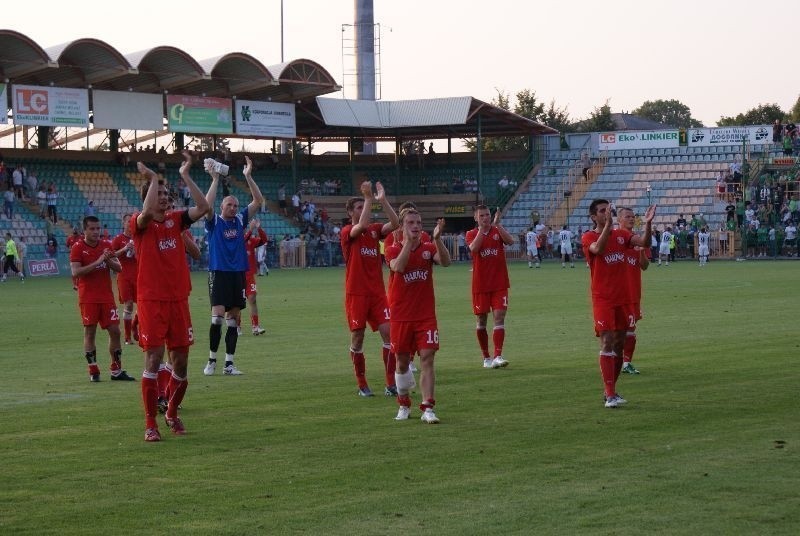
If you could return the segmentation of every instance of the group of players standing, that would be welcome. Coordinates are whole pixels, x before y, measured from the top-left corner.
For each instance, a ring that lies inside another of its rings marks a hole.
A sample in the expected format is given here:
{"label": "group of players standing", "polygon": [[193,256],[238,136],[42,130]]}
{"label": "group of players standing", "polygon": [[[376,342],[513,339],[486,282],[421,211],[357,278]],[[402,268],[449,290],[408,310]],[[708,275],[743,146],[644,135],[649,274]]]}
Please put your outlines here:
{"label": "group of players standing", "polygon": [[[216,370],[216,355],[226,323],[224,375],[241,375],[233,362],[239,330],[237,324],[249,290],[255,306],[255,281],[247,279],[249,253],[266,238],[257,226],[249,223],[264,201],[251,175],[252,165],[248,157],[244,173],[254,200],[241,210],[235,196],[224,197],[219,215],[212,212],[220,176],[206,165],[213,182],[205,197],[190,176],[191,159],[187,154],[179,172],[196,205],[185,210],[175,210],[164,180],[142,163],[136,165],[146,179],[142,189],[143,211],[124,218],[124,230],[112,243],[100,239],[100,221],[92,215],[83,221],[85,236],[70,249],[71,270],[78,283],[79,305],[84,327],[84,349],[92,382],[100,379],[95,343],[96,325],[108,330],[112,380],[134,381],[122,368],[119,322],[109,271],[117,272],[127,342],[136,337],[145,355],[141,386],[145,417],[145,441],[161,441],[156,417],[160,409],[169,428],[178,436],[186,433],[178,411],[188,386],[188,352],[195,339],[187,300],[192,287],[185,253],[200,255],[188,228],[204,216],[209,242],[209,294],[211,299],[210,354],[203,373],[211,376]],[[351,222],[342,229],[340,237],[345,260],[345,311],[351,336],[350,353],[360,397],[374,396],[367,383],[363,341],[367,324],[382,337],[386,396],[395,396],[399,407],[395,420],[407,420],[411,413],[410,391],[415,387],[413,357],[419,354],[422,422],[436,424],[434,355],[440,346],[433,283],[433,265],[449,266],[451,257],[441,238],[445,222],[439,219],[431,237],[422,228],[421,216],[412,202],[401,205],[399,217],[392,208],[381,184],[362,183],[362,197],[351,198],[345,205]],[[597,228],[582,235],[583,248],[591,273],[595,328],[601,342],[600,361],[606,407],[615,407],[626,402],[616,391],[616,381],[623,366],[623,350],[632,355],[641,289],[639,270],[647,267],[646,254],[655,207],[648,209],[644,236],[633,235],[633,211],[622,210],[619,229],[614,229],[608,201],[594,200],[589,213]],[[472,255],[472,305],[483,368],[496,369],[509,365],[502,353],[510,286],[504,248],[515,241],[501,224],[498,210],[493,219],[489,208],[481,204],[474,209],[475,227],[465,236]],[[388,298],[384,286],[379,241],[383,240],[389,271]],[[371,223],[373,202],[378,203],[389,221],[385,224]],[[489,352],[488,313],[493,314],[493,354]],[[133,319],[133,301],[138,303],[138,327]],[[263,333],[255,314],[254,334]]]}
{"label": "group of players standing", "polygon": [[[438,219],[432,237],[422,230],[422,218],[413,203],[403,203],[398,217],[386,198],[382,185],[377,182],[375,195],[369,181],[361,184],[362,197],[351,198],[345,206],[351,222],[341,230],[340,239],[346,264],[345,287],[345,310],[351,337],[350,354],[360,396],[370,397],[374,395],[367,382],[363,342],[367,324],[383,338],[385,396],[395,396],[399,407],[395,420],[407,420],[411,413],[410,391],[415,386],[413,358],[419,354],[422,422],[432,424],[440,422],[435,413],[435,381],[434,356],[439,347],[439,332],[436,318],[432,268],[435,263],[446,268],[450,263],[449,253],[441,239],[445,219]],[[500,368],[509,365],[502,355],[505,332],[504,322],[508,303],[509,280],[504,247],[513,243],[513,237],[501,226],[499,211],[493,219],[489,208],[482,205],[475,208],[474,216],[477,226],[465,236],[473,258],[472,282],[473,312],[477,318],[476,330],[484,368]],[[389,266],[388,298],[384,286],[380,248],[380,240],[384,241],[385,259]],[[379,203],[388,221],[384,224],[370,222],[373,202]],[[491,311],[494,319],[493,333],[494,353],[490,354],[486,319]]]}
{"label": "group of players standing", "polygon": [[[142,374],[141,389],[145,415],[145,441],[160,441],[161,437],[156,420],[157,413],[164,412],[167,426],[178,436],[186,433],[178,411],[188,386],[187,371],[189,347],[195,342],[188,302],[191,285],[186,253],[198,258],[199,251],[188,228],[204,216],[209,245],[209,292],[212,314],[209,336],[210,357],[203,373],[210,375],[215,372],[217,351],[221,341],[221,325],[226,323],[224,375],[241,375],[233,362],[239,331],[237,323],[247,300],[255,307],[254,257],[253,251],[266,237],[256,224],[247,225],[263,204],[263,197],[251,176],[252,164],[249,157],[243,173],[254,200],[241,210],[235,196],[227,196],[222,200],[220,214],[213,213],[219,178],[212,165],[205,166],[213,181],[205,197],[190,176],[191,158],[187,152],[179,171],[196,205],[185,210],[175,210],[164,180],[140,162],[136,166],[146,179],[142,189],[143,208],[141,212],[125,217],[123,232],[111,242],[100,239],[100,222],[94,215],[83,218],[84,236],[70,248],[70,260],[73,277],[77,278],[79,307],[84,327],[84,347],[91,381],[100,381],[100,372],[96,359],[95,336],[97,324],[108,331],[112,380],[135,380],[122,369],[119,319],[111,285],[110,272],[116,271],[120,301],[124,304],[125,337],[128,344],[135,338],[144,352],[145,367]],[[263,334],[255,310],[251,317],[254,335]],[[138,327],[133,318],[133,302],[137,305]]]}

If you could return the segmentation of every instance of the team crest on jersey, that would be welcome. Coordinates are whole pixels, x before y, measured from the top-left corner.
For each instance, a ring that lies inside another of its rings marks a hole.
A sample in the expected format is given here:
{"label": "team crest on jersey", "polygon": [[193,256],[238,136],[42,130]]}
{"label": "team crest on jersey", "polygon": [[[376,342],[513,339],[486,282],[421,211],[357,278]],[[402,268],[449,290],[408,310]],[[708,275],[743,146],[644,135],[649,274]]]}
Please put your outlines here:
{"label": "team crest on jersey", "polygon": [[623,245],[625,241],[623,237],[622,236],[618,236],[617,239],[618,244]]}
{"label": "team crest on jersey", "polygon": [[377,233],[375,231],[371,231],[371,235],[373,239],[376,239],[377,237]]}
{"label": "team crest on jersey", "polygon": [[166,220],[164,224],[167,229],[172,228],[174,225],[174,221],[170,219],[168,220]]}
{"label": "team crest on jersey", "polygon": [[493,239],[497,241],[498,239],[499,241],[499,235],[500,234],[496,233],[492,236]]}
{"label": "team crest on jersey", "polygon": [[422,258],[426,260],[429,260],[431,257],[431,252],[426,250],[422,252]]}

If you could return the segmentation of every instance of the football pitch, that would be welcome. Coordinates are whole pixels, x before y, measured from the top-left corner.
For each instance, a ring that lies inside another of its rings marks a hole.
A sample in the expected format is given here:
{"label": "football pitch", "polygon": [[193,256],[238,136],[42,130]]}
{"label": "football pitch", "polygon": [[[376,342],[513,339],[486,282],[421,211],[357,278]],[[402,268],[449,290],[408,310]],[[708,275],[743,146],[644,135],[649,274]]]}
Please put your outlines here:
{"label": "football pitch", "polygon": [[[176,438],[161,421],[162,443],[146,444],[139,382],[109,382],[106,332],[98,332],[98,357],[104,380],[94,385],[88,381],[75,295],[67,278],[11,280],[1,285],[2,333],[0,392],[0,534],[551,534],[795,534],[800,526],[800,455],[797,290],[800,285],[800,264],[789,261],[712,262],[703,269],[689,261],[649,269],[644,275],[643,319],[639,324],[635,363],[641,375],[620,377],[619,387],[629,404],[605,410],[589,306],[588,271],[580,261],[573,270],[552,261],[535,270],[522,263],[510,264],[512,286],[504,354],[511,364],[505,369],[485,370],[479,357],[469,299],[469,266],[462,264],[434,270],[441,348],[436,357],[438,426],[420,423],[419,392],[413,393],[412,419],[396,423],[396,401],[383,396],[379,336],[366,336],[367,375],[376,398],[356,397],[343,310],[343,268],[275,271],[257,280],[264,337],[251,336],[248,316],[236,355],[243,377],[203,376],[210,316],[204,274],[194,273],[191,301],[196,340],[190,355],[190,384],[181,414],[189,434]],[[140,350],[124,347],[123,366],[139,380],[143,363]]]}

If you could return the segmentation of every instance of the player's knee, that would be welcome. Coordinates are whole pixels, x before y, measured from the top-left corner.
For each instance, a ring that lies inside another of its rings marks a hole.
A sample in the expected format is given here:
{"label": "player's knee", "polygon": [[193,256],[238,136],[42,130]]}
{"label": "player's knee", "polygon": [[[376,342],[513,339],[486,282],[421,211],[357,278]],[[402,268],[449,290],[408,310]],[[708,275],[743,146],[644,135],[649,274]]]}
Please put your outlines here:
{"label": "player's knee", "polygon": [[227,327],[232,328],[236,328],[237,326],[237,322],[236,318],[228,318],[227,317],[226,322]]}
{"label": "player's knee", "polygon": [[220,327],[223,323],[224,319],[222,316],[216,315],[212,315],[211,320],[211,324],[214,325],[220,325]]}

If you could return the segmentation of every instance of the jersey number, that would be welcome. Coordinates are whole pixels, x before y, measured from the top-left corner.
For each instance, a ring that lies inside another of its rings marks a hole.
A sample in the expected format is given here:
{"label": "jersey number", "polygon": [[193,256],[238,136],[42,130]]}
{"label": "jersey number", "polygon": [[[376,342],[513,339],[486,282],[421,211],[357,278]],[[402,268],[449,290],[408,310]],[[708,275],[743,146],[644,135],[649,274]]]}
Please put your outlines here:
{"label": "jersey number", "polygon": [[188,339],[190,342],[193,341],[193,327],[188,327],[188,331],[187,329],[188,335]]}
{"label": "jersey number", "polygon": [[427,341],[425,341],[429,344],[437,344],[439,343],[439,339],[438,330],[427,330],[426,333],[427,337]]}
{"label": "jersey number", "polygon": [[111,315],[111,320],[114,321],[118,321],[119,319],[119,317],[117,309],[111,309],[110,313]]}
{"label": "jersey number", "polygon": [[384,310],[385,320],[389,320],[390,318],[390,312],[389,308],[385,308]]}

